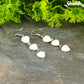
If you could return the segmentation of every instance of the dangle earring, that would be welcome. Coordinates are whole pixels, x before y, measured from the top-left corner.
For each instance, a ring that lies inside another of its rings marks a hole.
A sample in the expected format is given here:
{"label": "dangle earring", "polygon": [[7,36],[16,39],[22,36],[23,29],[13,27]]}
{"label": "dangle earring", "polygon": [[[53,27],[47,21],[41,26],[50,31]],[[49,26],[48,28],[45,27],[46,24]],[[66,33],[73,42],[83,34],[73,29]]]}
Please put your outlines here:
{"label": "dangle earring", "polygon": [[54,39],[52,38],[48,35],[43,36],[39,34],[31,34],[33,35],[40,36],[42,39],[42,41],[47,43],[51,42],[51,46],[52,45],[56,47],[60,47],[62,52],[67,52],[71,51],[70,47],[67,45],[60,46],[62,45],[60,45],[60,41],[58,39]]}
{"label": "dangle earring", "polygon": [[36,55],[38,57],[43,59],[44,57],[45,59],[45,51],[42,51],[38,49],[38,45],[35,43],[31,43],[30,41],[30,37],[29,36],[25,36],[22,34],[17,34],[13,36],[17,37],[16,36],[22,37],[21,38],[21,42],[29,45],[29,49],[37,52]]}
{"label": "dangle earring", "polygon": [[45,52],[38,49],[38,47],[36,43],[31,44],[30,39],[30,37],[28,36],[22,36],[21,38],[21,42],[25,43],[29,45],[29,49],[35,51],[37,51],[37,55],[36,53],[37,57],[41,58],[45,58]]}

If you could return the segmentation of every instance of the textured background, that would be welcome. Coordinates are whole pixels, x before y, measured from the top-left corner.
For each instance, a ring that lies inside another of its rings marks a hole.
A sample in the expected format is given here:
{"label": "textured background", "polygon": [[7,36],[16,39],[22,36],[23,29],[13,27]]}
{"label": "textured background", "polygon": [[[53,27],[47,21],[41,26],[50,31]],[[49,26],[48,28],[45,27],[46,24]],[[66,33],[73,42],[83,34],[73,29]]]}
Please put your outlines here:
{"label": "textured background", "polygon": [[[32,21],[23,20],[21,24],[18,24],[10,22],[3,24],[5,25],[0,26],[0,84],[84,84],[84,25],[83,23],[77,24],[72,24],[65,22],[63,22],[63,26],[60,28],[50,28],[46,23],[42,22],[40,22],[36,23],[35,21],[31,20]],[[61,44],[66,44],[70,46],[71,50],[71,52],[66,52],[68,53],[61,52],[59,47],[54,47],[48,43],[43,43],[41,38],[40,38],[37,36],[31,36],[30,33],[31,31],[41,29],[39,28],[43,28],[43,30],[34,32],[35,33],[39,33],[43,35],[49,35],[53,38],[55,38],[59,39]],[[20,34],[29,35],[31,38],[31,43],[37,43],[40,49],[45,51],[46,53],[46,58],[44,59],[40,59],[36,56],[36,52],[35,51],[31,51],[28,49],[28,45],[25,44],[21,42],[19,37],[13,37],[11,36],[11,32],[15,32],[12,34],[22,33]],[[23,27],[24,28],[23,31],[19,32],[18,30]]]}

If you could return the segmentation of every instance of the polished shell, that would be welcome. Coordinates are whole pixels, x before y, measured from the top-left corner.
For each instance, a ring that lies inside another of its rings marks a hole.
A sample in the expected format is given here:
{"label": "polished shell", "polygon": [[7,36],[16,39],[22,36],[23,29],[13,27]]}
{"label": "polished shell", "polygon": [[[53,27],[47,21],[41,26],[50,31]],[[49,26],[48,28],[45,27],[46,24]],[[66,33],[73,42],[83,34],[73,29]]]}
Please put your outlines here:
{"label": "polished shell", "polygon": [[29,36],[24,36],[21,38],[21,42],[25,43],[29,43],[30,41],[30,40]]}
{"label": "polished shell", "polygon": [[37,44],[33,43],[35,44],[31,44],[29,47],[30,50],[38,50],[38,48]]}
{"label": "polished shell", "polygon": [[51,44],[51,45],[55,46],[59,46],[60,44],[59,40],[56,39],[52,41]]}
{"label": "polished shell", "polygon": [[61,51],[66,52],[70,51],[70,49],[68,45],[63,45],[61,49]]}
{"label": "polished shell", "polygon": [[37,57],[41,58],[45,58],[45,52],[43,51],[39,51],[41,52],[37,52]]}
{"label": "polished shell", "polygon": [[43,37],[43,42],[51,42],[52,40],[50,36],[47,35]]}

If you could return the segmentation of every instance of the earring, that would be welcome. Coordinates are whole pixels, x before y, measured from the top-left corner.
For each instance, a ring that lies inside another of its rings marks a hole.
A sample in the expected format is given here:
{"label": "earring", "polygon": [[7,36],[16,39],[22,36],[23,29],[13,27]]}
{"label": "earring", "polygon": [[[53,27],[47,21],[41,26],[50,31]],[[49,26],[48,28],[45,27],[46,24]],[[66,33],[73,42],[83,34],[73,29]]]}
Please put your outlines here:
{"label": "earring", "polygon": [[28,36],[22,36],[21,38],[21,42],[25,43],[29,45],[29,49],[35,51],[37,51],[37,55],[36,53],[37,57],[41,58],[45,58],[45,52],[38,49],[38,47],[36,43],[31,44],[30,39],[30,37]]}
{"label": "earring", "polygon": [[47,43],[51,42],[51,46],[52,45],[56,47],[60,47],[62,52],[67,52],[71,51],[70,47],[67,45],[63,45],[61,48],[60,41],[57,39],[53,39],[48,35],[43,36],[39,34],[33,34],[31,35],[36,35],[41,37],[43,41],[43,42],[47,42]]}

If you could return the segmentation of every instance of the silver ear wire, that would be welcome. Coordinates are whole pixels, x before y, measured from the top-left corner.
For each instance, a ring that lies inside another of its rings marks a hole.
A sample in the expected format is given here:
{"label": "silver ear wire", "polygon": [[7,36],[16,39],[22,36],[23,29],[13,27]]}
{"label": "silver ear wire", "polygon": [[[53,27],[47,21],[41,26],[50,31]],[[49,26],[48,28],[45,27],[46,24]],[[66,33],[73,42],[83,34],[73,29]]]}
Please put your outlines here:
{"label": "silver ear wire", "polygon": [[25,35],[21,34],[16,34],[13,36],[17,37],[15,36],[23,37]]}
{"label": "silver ear wire", "polygon": [[32,34],[31,32],[31,35],[38,36],[42,38],[44,37],[40,34],[35,33],[37,34]]}

